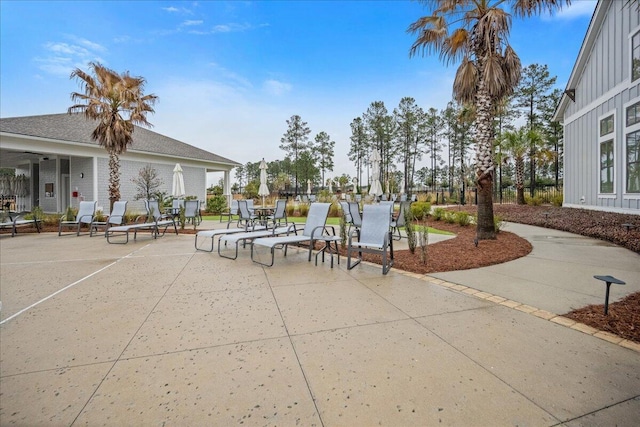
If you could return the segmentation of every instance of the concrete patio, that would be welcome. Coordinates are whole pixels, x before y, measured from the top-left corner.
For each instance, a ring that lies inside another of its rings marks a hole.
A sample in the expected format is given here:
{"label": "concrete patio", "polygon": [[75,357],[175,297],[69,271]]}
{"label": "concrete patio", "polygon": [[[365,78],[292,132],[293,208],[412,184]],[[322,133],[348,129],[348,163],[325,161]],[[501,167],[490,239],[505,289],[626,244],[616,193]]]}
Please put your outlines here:
{"label": "concrete patio", "polygon": [[[320,426],[529,425],[538,426],[637,425],[640,412],[640,346],[572,323],[552,309],[588,302],[602,303],[604,290],[597,283],[582,283],[586,263],[603,274],[592,261],[614,269],[629,285],[612,293],[612,301],[640,288],[640,256],[621,248],[594,244],[558,246],[547,258],[532,238],[552,230],[521,230],[535,244],[532,256],[503,265],[428,277],[394,270],[382,277],[379,266],[365,264],[347,272],[344,257],[339,265],[307,263],[305,250],[290,249],[286,258],[277,252],[275,267],[265,268],[251,262],[248,248],[233,262],[214,253],[195,252],[193,235],[168,235],[155,241],[144,235],[126,245],[108,245],[104,238],[49,233],[0,237],[0,298],[2,302],[0,333],[0,425],[36,426],[103,425],[113,426],[280,425]],[[567,276],[546,279],[551,267]],[[534,270],[535,277],[521,278],[525,267]],[[576,250],[590,251],[591,258],[576,257]],[[562,278],[573,277],[573,285],[551,285],[566,281]]]}

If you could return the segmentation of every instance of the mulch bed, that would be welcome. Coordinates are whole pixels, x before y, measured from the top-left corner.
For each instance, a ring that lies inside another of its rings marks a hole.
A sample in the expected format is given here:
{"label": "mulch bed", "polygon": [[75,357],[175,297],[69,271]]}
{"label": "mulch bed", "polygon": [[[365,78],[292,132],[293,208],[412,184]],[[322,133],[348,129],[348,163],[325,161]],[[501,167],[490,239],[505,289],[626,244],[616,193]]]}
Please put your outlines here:
{"label": "mulch bed", "polygon": [[612,333],[626,339],[640,343],[640,293],[635,293],[629,295],[622,300],[608,305],[608,315],[604,315],[604,305],[592,305],[570,312],[564,316],[600,330]]}

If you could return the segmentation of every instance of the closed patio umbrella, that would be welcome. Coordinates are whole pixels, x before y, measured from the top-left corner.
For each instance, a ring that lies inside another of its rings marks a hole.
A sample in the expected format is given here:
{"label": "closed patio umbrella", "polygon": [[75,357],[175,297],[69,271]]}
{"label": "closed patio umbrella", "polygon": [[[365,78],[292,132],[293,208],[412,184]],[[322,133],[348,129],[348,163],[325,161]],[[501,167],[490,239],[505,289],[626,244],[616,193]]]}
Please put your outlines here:
{"label": "closed patio umbrella", "polygon": [[262,196],[262,206],[265,207],[265,197],[270,194],[269,189],[267,185],[267,164],[263,158],[259,166],[260,172],[260,184],[258,194],[260,196]]}
{"label": "closed patio umbrella", "polygon": [[173,174],[172,197],[179,198],[185,196],[185,187],[184,182],[183,171],[179,163],[176,164],[173,170]]}
{"label": "closed patio umbrella", "polygon": [[333,180],[329,179],[328,184],[328,191],[329,193],[333,193],[332,185],[332,181]]}
{"label": "closed patio umbrella", "polygon": [[371,186],[369,190],[369,194],[375,197],[382,196],[383,192],[382,186],[380,180],[380,167],[381,157],[378,151],[374,150],[371,157],[372,179]]}
{"label": "closed patio umbrella", "polygon": [[308,179],[307,182],[307,193],[310,197],[312,191],[311,190],[311,185],[312,183],[310,179]]}

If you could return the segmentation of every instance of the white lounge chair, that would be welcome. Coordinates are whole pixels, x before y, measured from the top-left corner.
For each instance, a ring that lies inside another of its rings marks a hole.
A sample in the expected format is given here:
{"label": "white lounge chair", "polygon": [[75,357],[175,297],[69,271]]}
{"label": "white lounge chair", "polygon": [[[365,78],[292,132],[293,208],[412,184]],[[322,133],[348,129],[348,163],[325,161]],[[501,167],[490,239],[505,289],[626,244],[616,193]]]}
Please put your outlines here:
{"label": "white lounge chair", "polygon": [[[240,242],[244,247],[247,241],[262,237],[277,236],[287,234],[296,233],[297,229],[295,223],[289,224],[291,225],[272,228],[267,228],[255,231],[244,232],[229,234],[225,234],[220,237],[218,243],[218,252],[219,256],[230,259],[236,259],[238,255]],[[229,256],[223,253],[221,249],[223,245],[223,242],[225,247],[231,244],[235,245],[235,253],[233,256]]]}
{"label": "white lounge chair", "polygon": [[[352,269],[362,261],[362,253],[375,253],[382,255],[382,273],[387,274],[393,264],[393,241],[391,237],[390,227],[391,219],[388,206],[380,205],[365,205],[359,234],[354,230],[350,235],[348,240],[347,255],[347,270]],[[356,262],[351,265],[351,259],[352,253],[358,253],[358,258]],[[357,236],[358,240],[353,239]]]}
{"label": "white lounge chair", "polygon": [[[251,257],[254,262],[267,266],[272,266],[274,263],[274,252],[276,247],[284,247],[284,256],[286,256],[287,248],[288,244],[297,244],[305,242],[309,242],[309,252],[308,261],[310,261],[315,240],[326,231],[326,221],[331,203],[311,203],[310,208],[302,234],[291,234],[284,236],[276,236],[253,239],[251,246]],[[262,246],[270,249],[271,257],[271,263],[267,264],[254,259],[255,246]]]}
{"label": "white lounge chair", "polygon": [[[245,232],[265,230],[267,227],[260,225],[255,225],[255,224],[251,227],[243,227],[229,228],[230,223],[228,223],[226,228],[206,230],[202,230],[197,232],[195,238],[195,249],[201,251],[213,252],[215,245],[215,238],[228,234],[240,233]],[[202,248],[198,243],[198,239],[208,239],[209,237],[211,240],[211,249]]]}
{"label": "white lounge chair", "polygon": [[105,238],[107,229],[112,226],[118,226],[123,225],[126,212],[127,201],[116,201],[113,206],[113,210],[112,210],[105,222],[98,222],[94,221],[91,225],[90,236],[91,238],[96,230],[97,232],[100,227],[105,227]]}
{"label": "white lounge chair", "polygon": [[87,224],[91,231],[91,225],[93,222],[97,205],[97,201],[81,201],[79,204],[79,208],[75,220],[59,220],[59,231],[58,235],[61,236],[63,227],[76,229],[76,235],[79,236],[82,224]]}
{"label": "white lounge chair", "polygon": [[[165,234],[169,226],[173,226],[176,236],[178,233],[176,223],[171,215],[164,215],[159,208],[159,203],[156,201],[151,201],[145,200],[145,206],[147,210],[147,221],[144,223],[140,223],[110,227],[105,232],[108,243],[126,244],[129,240],[129,233],[134,232],[134,240],[136,240],[138,231],[150,231],[154,239]],[[125,241],[110,241],[117,235],[123,235],[123,233],[126,237]],[[161,235],[160,228],[163,228]]]}
{"label": "white lounge chair", "polygon": [[22,226],[32,225],[36,227],[37,232],[40,233],[40,220],[35,218],[31,219],[24,219],[25,215],[29,214],[29,212],[15,214],[15,213],[10,214],[7,219],[0,222],[0,229],[11,228],[12,231],[11,236],[14,237],[17,233],[18,228]]}

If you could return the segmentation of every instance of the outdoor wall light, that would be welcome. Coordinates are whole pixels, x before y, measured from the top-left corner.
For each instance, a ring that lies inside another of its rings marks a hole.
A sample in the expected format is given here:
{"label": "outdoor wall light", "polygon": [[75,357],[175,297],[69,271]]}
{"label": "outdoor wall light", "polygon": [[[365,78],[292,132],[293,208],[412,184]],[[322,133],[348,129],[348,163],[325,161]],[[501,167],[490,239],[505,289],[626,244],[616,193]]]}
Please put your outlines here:
{"label": "outdoor wall light", "polygon": [[80,176],[81,179],[84,178],[84,172],[83,174],[81,171]]}

